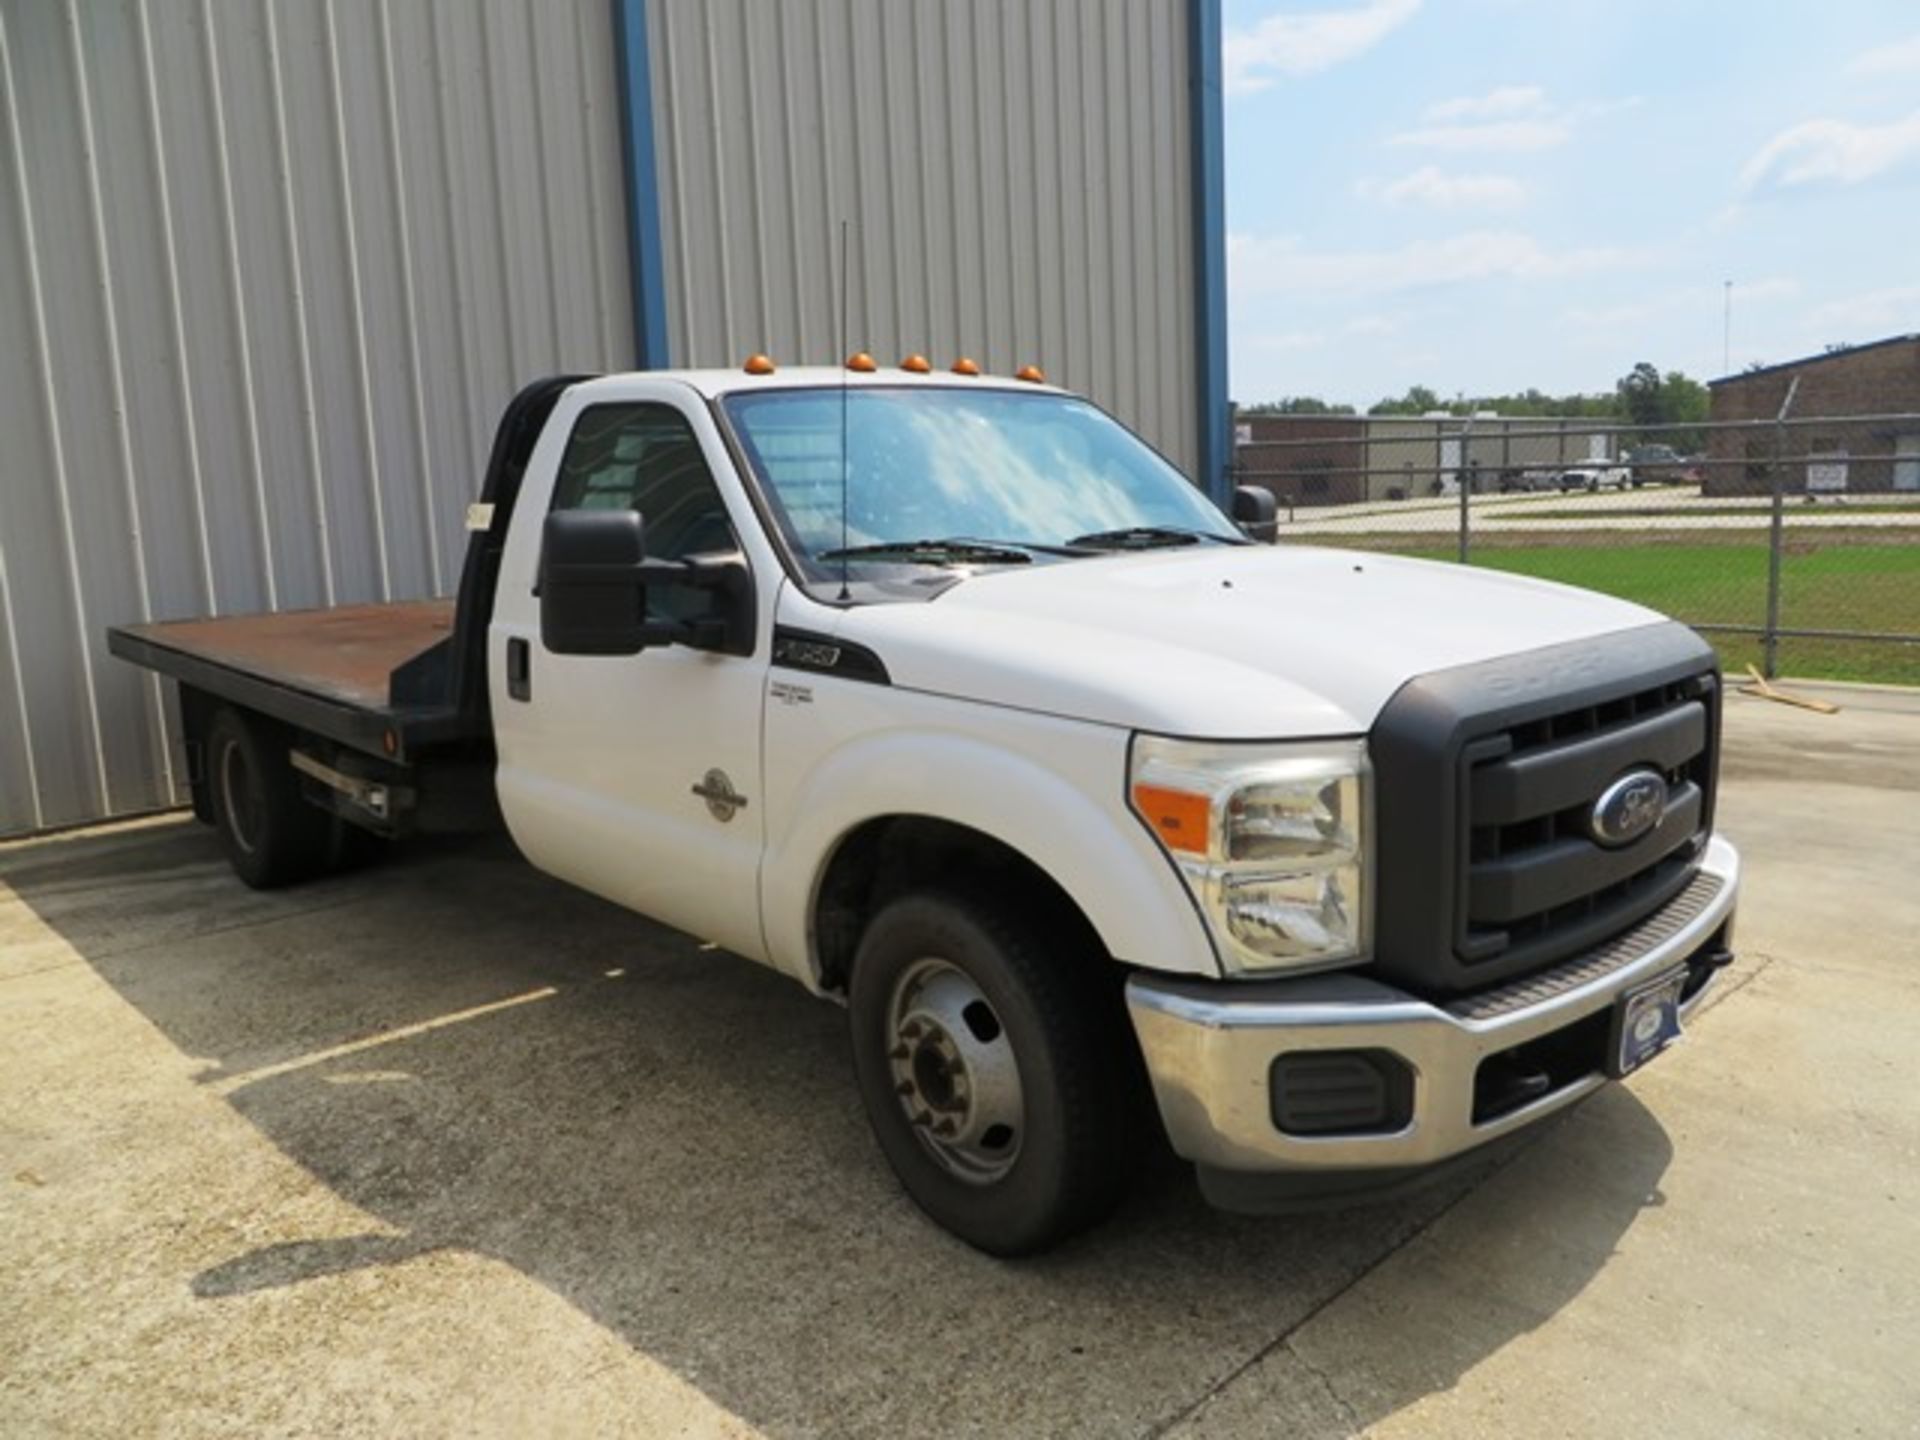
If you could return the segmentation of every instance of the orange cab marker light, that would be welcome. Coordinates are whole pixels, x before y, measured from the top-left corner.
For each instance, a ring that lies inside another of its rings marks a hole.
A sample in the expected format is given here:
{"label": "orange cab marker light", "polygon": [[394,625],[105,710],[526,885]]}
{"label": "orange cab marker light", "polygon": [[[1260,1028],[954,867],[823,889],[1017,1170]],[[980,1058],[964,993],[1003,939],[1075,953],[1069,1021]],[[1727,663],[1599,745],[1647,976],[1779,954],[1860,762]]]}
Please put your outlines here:
{"label": "orange cab marker light", "polygon": [[1210,801],[1208,797],[1149,784],[1136,784],[1131,792],[1134,807],[1168,849],[1204,857],[1209,851]]}
{"label": "orange cab marker light", "polygon": [[877,370],[877,364],[871,355],[863,351],[850,356],[846,362],[846,368],[853,371],[863,373],[871,373]]}
{"label": "orange cab marker light", "polygon": [[955,361],[951,369],[953,373],[964,376],[977,377],[981,372],[977,363],[970,358],[962,357]]}
{"label": "orange cab marker light", "polygon": [[924,356],[917,354],[910,354],[900,362],[900,368],[905,371],[918,374],[926,374],[931,372],[931,364]]}
{"label": "orange cab marker light", "polygon": [[750,375],[769,375],[775,373],[776,367],[772,359],[764,353],[756,353],[749,356],[744,363],[744,372]]}
{"label": "orange cab marker light", "polygon": [[1031,383],[1045,383],[1045,374],[1037,365],[1027,364],[1015,372],[1015,379]]}

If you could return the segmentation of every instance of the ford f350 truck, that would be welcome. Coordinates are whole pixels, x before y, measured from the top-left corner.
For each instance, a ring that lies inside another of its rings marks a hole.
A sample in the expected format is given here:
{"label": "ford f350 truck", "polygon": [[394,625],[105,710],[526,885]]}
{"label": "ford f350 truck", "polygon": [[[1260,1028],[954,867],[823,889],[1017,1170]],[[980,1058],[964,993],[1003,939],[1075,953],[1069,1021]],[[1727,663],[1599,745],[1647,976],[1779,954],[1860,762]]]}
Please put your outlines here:
{"label": "ford f350 truck", "polygon": [[109,632],[114,653],[178,680],[195,813],[217,828],[239,877],[257,887],[301,881],[399,836],[499,818],[539,869],[779,971],[849,1009],[853,1067],[878,1143],[907,1191],[936,1221],[987,1252],[1031,1253],[1095,1222],[1120,1195],[1145,1124],[1160,1126],[1216,1205],[1250,1211],[1342,1200],[1404,1183],[1522,1130],[1661,1052],[1729,957],[1739,860],[1713,825],[1722,690],[1712,650],[1691,630],[1616,599],[1483,570],[1249,540],[1272,511],[1237,496],[1237,525],[1145,444],[1089,402],[1026,378],[871,367],[778,370],[759,356],[743,370],[552,378],[526,388],[504,413],[478,503],[457,599],[127,626]]}

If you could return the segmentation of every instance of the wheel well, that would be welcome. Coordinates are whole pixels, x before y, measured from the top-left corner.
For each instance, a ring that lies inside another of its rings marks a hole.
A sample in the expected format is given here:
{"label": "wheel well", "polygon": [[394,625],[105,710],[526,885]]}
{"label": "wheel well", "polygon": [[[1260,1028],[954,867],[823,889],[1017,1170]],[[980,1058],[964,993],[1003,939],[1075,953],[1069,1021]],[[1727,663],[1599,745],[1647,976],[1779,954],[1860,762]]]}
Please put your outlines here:
{"label": "wheel well", "polygon": [[870,917],[892,899],[913,889],[930,887],[988,893],[1046,931],[1051,941],[1082,955],[1105,955],[1096,930],[1076,903],[1045,870],[1013,847],[983,832],[956,823],[923,816],[891,816],[867,820],[846,835],[834,852],[818,889],[813,906],[815,957],[822,989],[845,991],[857,947]]}

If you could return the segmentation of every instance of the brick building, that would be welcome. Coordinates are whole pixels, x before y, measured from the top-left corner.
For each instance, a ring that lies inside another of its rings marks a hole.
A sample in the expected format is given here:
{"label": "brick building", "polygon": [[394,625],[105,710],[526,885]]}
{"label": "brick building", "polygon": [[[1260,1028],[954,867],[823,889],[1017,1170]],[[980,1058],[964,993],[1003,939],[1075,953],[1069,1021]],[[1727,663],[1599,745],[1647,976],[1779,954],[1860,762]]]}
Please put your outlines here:
{"label": "brick building", "polygon": [[1799,381],[1789,416],[1794,422],[1778,437],[1773,429],[1711,431],[1704,493],[1711,495],[1771,494],[1776,443],[1779,447],[1781,482],[1788,493],[1920,491],[1920,335],[1905,335],[1761,368],[1709,382],[1712,421],[1774,421],[1795,379]]}
{"label": "brick building", "polygon": [[1364,439],[1368,421],[1356,416],[1237,415],[1235,431],[1236,467],[1240,483],[1261,485],[1273,491],[1285,504],[1320,505],[1351,503],[1368,498]]}

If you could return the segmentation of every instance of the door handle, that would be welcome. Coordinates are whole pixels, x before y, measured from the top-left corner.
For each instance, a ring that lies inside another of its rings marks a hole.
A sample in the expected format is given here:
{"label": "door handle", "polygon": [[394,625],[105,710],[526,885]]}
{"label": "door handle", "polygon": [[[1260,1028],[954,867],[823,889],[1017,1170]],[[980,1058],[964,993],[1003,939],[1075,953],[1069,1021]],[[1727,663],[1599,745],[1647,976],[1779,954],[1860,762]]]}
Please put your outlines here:
{"label": "door handle", "polygon": [[513,637],[508,640],[506,656],[507,673],[506,686],[509,698],[520,701],[529,701],[531,692],[530,653],[530,643],[524,638]]}

